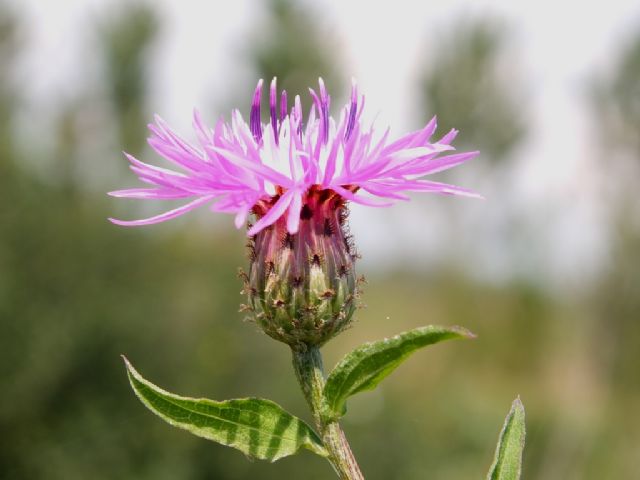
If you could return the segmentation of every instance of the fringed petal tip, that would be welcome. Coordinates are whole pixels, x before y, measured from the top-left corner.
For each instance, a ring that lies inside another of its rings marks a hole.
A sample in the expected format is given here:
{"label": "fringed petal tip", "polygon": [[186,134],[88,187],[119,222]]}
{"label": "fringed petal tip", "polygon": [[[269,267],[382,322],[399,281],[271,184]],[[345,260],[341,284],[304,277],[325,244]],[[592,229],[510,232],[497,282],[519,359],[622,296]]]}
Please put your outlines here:
{"label": "fringed petal tip", "polygon": [[193,195],[188,192],[168,189],[142,188],[133,188],[129,189],[119,190],[108,192],[107,195],[117,198],[149,199],[158,200],[166,200],[186,198]]}
{"label": "fringed petal tip", "polygon": [[245,224],[249,213],[249,209],[244,209],[239,212],[238,212],[234,218],[234,223],[236,228],[238,229],[242,228]]}
{"label": "fringed petal tip", "polygon": [[159,223],[178,217],[192,210],[213,200],[214,196],[203,196],[205,197],[200,197],[186,204],[158,215],[142,219],[129,221],[121,220],[113,218],[109,218],[109,221],[117,225],[124,226],[141,226]]}
{"label": "fringed petal tip", "polygon": [[108,221],[115,225],[128,227],[135,226],[140,226],[145,225],[144,223],[140,223],[140,221],[128,221],[116,219],[117,218],[108,217]]}
{"label": "fringed petal tip", "polygon": [[449,189],[445,189],[435,192],[444,195],[452,195],[481,200],[487,200],[484,196],[474,191],[470,190],[463,189],[459,187]]}

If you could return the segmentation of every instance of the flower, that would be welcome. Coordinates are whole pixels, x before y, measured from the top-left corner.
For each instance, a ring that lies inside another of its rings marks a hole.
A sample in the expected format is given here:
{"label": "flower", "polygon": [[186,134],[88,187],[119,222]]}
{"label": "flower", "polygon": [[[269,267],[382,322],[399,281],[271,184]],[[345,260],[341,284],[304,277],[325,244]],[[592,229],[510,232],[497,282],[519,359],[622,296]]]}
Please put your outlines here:
{"label": "flower", "polygon": [[297,349],[321,345],[349,326],[360,294],[355,271],[356,254],[347,227],[347,202],[386,207],[398,200],[408,200],[406,192],[414,191],[479,197],[476,193],[456,186],[425,180],[420,177],[451,168],[476,156],[478,151],[440,155],[453,150],[451,143],[458,131],[452,130],[432,144],[429,140],[436,129],[435,116],[424,128],[388,143],[389,130],[375,140],[373,129],[360,126],[364,97],[359,98],[355,81],[352,86],[351,101],[344,108],[338,121],[329,116],[330,98],[320,78],[318,93],[309,89],[314,102],[305,125],[298,95],[290,112],[285,91],[278,98],[275,77],[270,86],[270,123],[262,124],[260,111],[262,80],[257,83],[248,125],[238,111],[234,111],[230,125],[221,120],[211,129],[207,128],[196,111],[193,119],[200,146],[191,145],[177,135],[159,118],[149,127],[152,133],[149,143],[154,150],[182,170],[178,172],[147,164],[127,154],[132,169],[142,181],[153,186],[110,192],[112,196],[148,199],[191,199],[189,203],[154,217],[132,221],[109,219],[115,224],[130,226],[151,224],[165,221],[209,203],[214,211],[234,213],[236,226],[241,228],[251,213],[256,222],[248,227],[250,268],[248,274],[242,273],[249,304],[245,307],[266,334]]}
{"label": "flower", "polygon": [[127,226],[149,225],[171,219],[210,203],[212,211],[234,213],[236,227],[242,227],[252,212],[257,220],[247,231],[251,237],[282,218],[286,220],[286,230],[293,235],[299,230],[301,214],[310,191],[330,190],[344,201],[379,207],[391,205],[399,200],[408,200],[407,192],[422,192],[480,197],[476,193],[457,186],[426,180],[421,177],[454,167],[476,156],[478,151],[440,155],[454,150],[451,144],[457,133],[454,128],[432,144],[430,140],[436,129],[435,117],[422,129],[405,135],[389,143],[389,129],[379,138],[375,139],[373,126],[366,128],[361,125],[364,96],[359,97],[356,84],[352,82],[351,100],[343,109],[337,122],[329,114],[330,98],[321,78],[318,92],[309,89],[314,103],[305,124],[299,96],[295,97],[293,106],[289,112],[286,92],[282,91],[278,100],[275,77],[270,86],[270,123],[262,124],[260,108],[263,81],[259,80],[254,96],[248,125],[236,109],[229,124],[220,119],[212,129],[205,126],[198,112],[194,112],[194,125],[199,145],[195,146],[182,139],[159,117],[149,127],[152,133],[148,142],[157,153],[182,170],[174,171],[142,162],[131,155],[125,154],[138,178],[152,188],[135,188],[110,192],[111,196],[144,199],[186,199],[191,200],[184,205],[153,217],[131,221],[109,219],[115,224]]}

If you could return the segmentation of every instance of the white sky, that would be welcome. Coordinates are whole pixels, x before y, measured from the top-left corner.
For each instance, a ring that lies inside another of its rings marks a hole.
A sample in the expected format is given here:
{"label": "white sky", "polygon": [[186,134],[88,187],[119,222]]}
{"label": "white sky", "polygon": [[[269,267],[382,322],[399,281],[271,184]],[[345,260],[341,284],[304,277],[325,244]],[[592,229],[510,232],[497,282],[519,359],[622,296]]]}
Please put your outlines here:
{"label": "white sky", "polygon": [[[516,198],[508,199],[522,205],[522,215],[544,216],[536,255],[548,256],[549,272],[554,278],[581,277],[601,252],[603,244],[599,192],[601,170],[595,168],[592,137],[594,125],[590,123],[585,94],[587,76],[607,70],[627,38],[640,27],[640,1],[614,0],[595,2],[522,0],[518,2],[494,0],[456,1],[448,0],[375,2],[317,0],[313,8],[328,15],[323,21],[333,29],[345,46],[341,53],[348,76],[356,76],[371,115],[379,113],[379,125],[391,124],[396,133],[416,124],[412,109],[415,75],[423,57],[438,49],[441,34],[463,17],[496,17],[507,21],[514,35],[509,54],[516,68],[521,70],[533,122],[528,140],[518,155],[518,169],[513,179]],[[245,73],[238,55],[263,2],[247,0],[221,1],[198,1],[158,0],[157,4],[166,24],[154,58],[153,108],[188,138],[192,108],[222,103],[226,89]],[[35,102],[53,102],[73,93],[87,75],[96,75],[96,68],[89,55],[93,24],[121,2],[102,0],[14,0],[15,7],[29,18],[29,54],[23,67],[29,96]],[[446,219],[435,216],[433,224],[422,210],[425,202],[377,211],[366,211],[356,208],[352,216],[353,228],[366,259],[400,258],[412,265],[416,258],[433,259],[448,240],[433,232],[446,226]],[[479,268],[500,275],[500,262],[483,248],[494,240],[496,232],[480,231],[466,254],[490,260],[479,260]],[[482,217],[490,207],[496,192],[483,192],[489,200],[471,208],[474,215]],[[393,228],[395,241],[384,237]]]}

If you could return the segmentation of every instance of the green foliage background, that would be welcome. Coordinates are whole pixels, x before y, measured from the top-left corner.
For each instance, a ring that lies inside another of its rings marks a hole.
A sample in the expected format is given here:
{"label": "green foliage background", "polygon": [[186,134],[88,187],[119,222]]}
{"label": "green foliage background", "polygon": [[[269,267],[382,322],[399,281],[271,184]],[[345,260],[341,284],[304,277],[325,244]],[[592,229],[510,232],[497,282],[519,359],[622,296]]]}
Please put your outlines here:
{"label": "green foliage background", "polygon": [[[163,23],[148,8],[138,6],[100,22],[96,52],[105,64],[104,83],[60,106],[53,147],[16,135],[16,121],[23,97],[11,72],[22,51],[20,21],[8,8],[0,8],[0,253],[0,479],[230,479],[331,478],[329,467],[319,458],[305,453],[273,464],[247,461],[241,454],[171,428],[149,413],[131,393],[120,357],[123,352],[153,381],[174,392],[217,399],[255,395],[273,399],[290,411],[310,421],[294,378],[287,349],[263,335],[238,312],[241,284],[235,273],[244,263],[244,234],[215,219],[182,218],[166,226],[131,230],[114,227],[105,220],[118,208],[102,193],[113,186],[111,178],[98,188],[87,187],[83,171],[102,168],[124,178],[123,148],[145,154],[142,128],[152,112],[146,100],[145,57]],[[468,272],[446,268],[419,274],[400,271],[369,276],[364,298],[368,308],[359,311],[357,324],[325,348],[327,367],[361,343],[429,323],[463,325],[479,335],[473,342],[450,343],[415,355],[377,390],[353,398],[343,424],[368,479],[479,478],[488,468],[503,417],[514,395],[520,394],[527,408],[528,436],[523,475],[528,480],[635,478],[640,470],[640,385],[637,367],[640,361],[640,229],[629,219],[638,213],[630,186],[611,200],[612,259],[597,284],[582,291],[546,292],[538,282],[522,280],[498,286],[473,281]],[[611,122],[640,128],[634,103],[626,103],[640,83],[638,43],[621,53],[621,70],[597,81],[593,115],[608,112]],[[292,43],[276,36],[248,57],[267,78],[275,71],[294,85],[319,65],[324,68],[325,55],[312,62],[308,50],[281,51]],[[510,118],[509,97],[500,99],[501,108],[484,124],[480,106],[464,129],[473,137],[474,123],[487,130],[483,142],[503,123],[516,128],[509,138],[496,137],[494,146],[506,165],[512,145],[523,134],[521,121]],[[491,72],[491,50],[499,37],[482,26],[470,32],[481,37],[479,52],[460,45],[460,55],[476,56],[478,71]],[[425,80],[425,98],[447,98],[446,83],[436,76]],[[637,171],[637,157],[624,150],[624,138],[618,142],[620,172]],[[88,110],[108,119],[109,129],[87,128],[82,121]],[[460,107],[443,101],[438,113],[459,126]],[[500,88],[469,86],[466,102],[474,103],[474,95],[500,95]],[[277,0],[272,18],[291,19],[293,5]],[[456,62],[447,61],[448,78],[468,79],[474,75],[455,75]],[[103,148],[105,131],[113,133],[113,150]],[[296,35],[297,29],[273,29]]]}

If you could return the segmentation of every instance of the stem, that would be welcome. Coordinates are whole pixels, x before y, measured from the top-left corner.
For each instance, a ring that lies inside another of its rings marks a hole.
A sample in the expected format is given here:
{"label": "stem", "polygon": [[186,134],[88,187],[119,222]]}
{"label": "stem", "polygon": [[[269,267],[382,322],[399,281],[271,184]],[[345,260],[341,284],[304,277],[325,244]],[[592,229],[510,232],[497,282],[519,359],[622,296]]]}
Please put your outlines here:
{"label": "stem", "polygon": [[312,412],[316,426],[319,431],[323,442],[329,453],[329,460],[341,480],[364,480],[363,476],[353,454],[345,436],[337,421],[326,421],[322,414],[324,403],[323,391],[325,383],[321,353],[317,346],[308,346],[305,350],[292,349],[293,363],[297,378]]}

